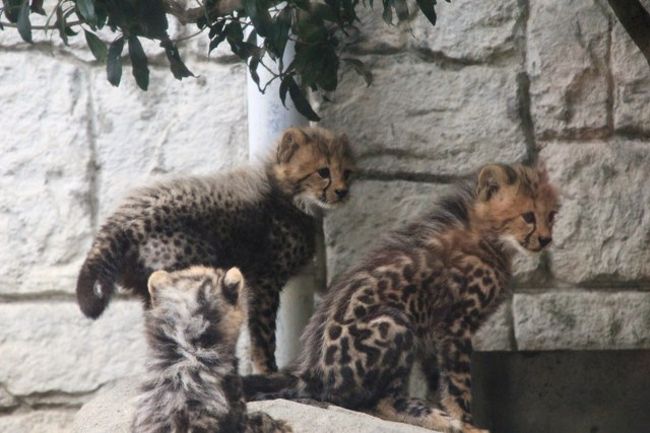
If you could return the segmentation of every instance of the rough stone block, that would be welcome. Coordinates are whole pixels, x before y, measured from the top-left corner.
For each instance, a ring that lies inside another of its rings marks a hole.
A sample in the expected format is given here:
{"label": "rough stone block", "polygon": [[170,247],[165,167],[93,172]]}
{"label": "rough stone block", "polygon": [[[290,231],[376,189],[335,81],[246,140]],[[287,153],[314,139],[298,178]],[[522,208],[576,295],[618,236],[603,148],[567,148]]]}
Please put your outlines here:
{"label": "rough stone block", "polygon": [[612,34],[612,71],[614,87],[614,125],[617,130],[634,133],[650,133],[650,125],[648,121],[650,117],[650,106],[648,102],[650,98],[650,67],[642,54],[620,23],[616,22]]}
{"label": "rough stone block", "polygon": [[650,202],[650,143],[618,139],[608,142],[569,143],[559,142],[547,143],[539,157],[546,161],[552,180],[561,192],[562,207],[559,213],[554,231],[554,244],[551,250],[551,266],[556,279],[575,284],[592,283],[607,284],[612,281],[648,280],[650,275],[650,215],[647,210]]}
{"label": "rough stone block", "polygon": [[36,411],[0,416],[0,431],[7,433],[68,433],[74,418],[74,411],[66,410],[38,410]]}
{"label": "rough stone block", "polygon": [[367,180],[360,180],[352,184],[349,202],[335,210],[328,212],[324,220],[324,228],[326,248],[328,279],[330,280],[357,264],[365,255],[380,243],[382,236],[399,226],[406,223],[430,208],[437,196],[449,187],[442,185],[401,181],[390,182]]}
{"label": "rough stone block", "polygon": [[[334,406],[317,407],[285,400],[272,400],[248,403],[248,411],[263,411],[276,418],[286,420],[293,429],[294,433],[337,433],[344,432],[367,433],[424,433],[433,431],[404,424],[385,421],[363,413],[349,410]],[[137,394],[135,384],[138,378],[131,378],[130,382],[122,381],[102,392],[94,399],[82,407],[75,417],[72,433],[130,433],[130,425],[134,410],[132,402]]]}
{"label": "rough stone block", "polygon": [[460,0],[449,3],[440,1],[435,5],[438,19],[434,27],[423,14],[419,13],[412,24],[413,36],[409,39],[410,45],[416,48],[442,54],[447,57],[463,61],[488,61],[495,56],[509,52],[514,52],[516,48],[516,39],[522,12],[516,0],[511,0],[496,2],[477,2],[470,0]]}
{"label": "rough stone block", "polygon": [[247,133],[245,91],[246,69],[241,65],[219,65],[215,63],[201,63],[201,68],[193,71],[200,77],[178,81],[165,69],[151,68],[151,83],[148,92],[139,91],[132,80],[124,79],[120,87],[114,88],[107,82],[103,71],[94,71],[93,82],[98,186],[100,222],[117,206],[120,200],[133,187],[150,181],[151,175],[169,173],[175,176],[211,172],[241,164],[247,160]]}
{"label": "rough stone block", "polygon": [[596,0],[577,0],[569,2],[557,2],[553,0],[532,0],[530,4],[530,16],[527,27],[527,69],[530,79],[531,112],[534,120],[536,136],[543,138],[566,136],[592,136],[603,133],[608,127],[607,109],[608,95],[607,69],[609,29],[608,18]]}
{"label": "rough stone block", "polygon": [[502,304],[488,320],[487,322],[482,325],[474,336],[472,340],[473,347],[475,351],[509,351],[515,349],[512,345],[512,334],[513,336],[511,301],[507,301]]}
{"label": "rough stone block", "polygon": [[515,294],[513,305],[515,335],[518,349],[532,351],[549,350],[648,349],[650,345],[650,292],[628,292],[610,293],[605,291],[593,292],[581,292],[554,292],[539,294]]}
{"label": "rough stone block", "polygon": [[523,134],[517,112],[517,83],[515,71],[478,66],[467,67],[457,70],[442,69],[434,64],[425,62],[410,54],[400,54],[392,56],[368,56],[364,59],[372,69],[375,81],[371,87],[366,87],[361,78],[351,71],[344,74],[336,94],[332,95],[332,102],[322,102],[323,125],[347,131],[354,144],[361,168],[386,173],[422,173],[455,174],[473,169],[484,163],[497,161],[510,162],[523,159],[526,152]]}
{"label": "rough stone block", "polygon": [[0,137],[0,228],[0,294],[17,294],[74,290],[72,283],[91,233],[90,184],[91,138],[89,134],[89,95],[87,74],[73,65],[60,62],[35,53],[33,57],[7,52],[0,55],[0,74],[3,82],[12,84],[0,86],[0,99],[3,105]]}
{"label": "rough stone block", "polygon": [[46,393],[54,391],[73,394],[92,392],[106,382],[142,371],[145,348],[141,307],[138,302],[114,301],[99,320],[92,321],[83,317],[76,304],[71,302],[41,302],[0,303],[0,351],[2,358],[0,365],[0,381],[13,396],[24,396],[36,393]]}

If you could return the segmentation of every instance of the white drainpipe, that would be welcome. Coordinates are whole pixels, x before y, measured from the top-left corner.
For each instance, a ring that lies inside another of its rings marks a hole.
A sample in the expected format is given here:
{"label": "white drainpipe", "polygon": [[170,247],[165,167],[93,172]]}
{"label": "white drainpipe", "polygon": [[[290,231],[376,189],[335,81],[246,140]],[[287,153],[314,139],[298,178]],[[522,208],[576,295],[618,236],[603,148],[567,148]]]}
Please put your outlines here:
{"label": "white drainpipe", "polygon": [[[279,98],[279,80],[274,81],[262,95],[255,83],[247,72],[249,159],[253,162],[265,157],[273,150],[283,130],[289,127],[308,125],[308,120],[298,113],[287,95],[285,108]],[[276,336],[277,345],[276,352],[276,360],[279,368],[286,366],[299,352],[299,337],[313,311],[314,291],[318,283],[317,265],[310,263],[300,274],[290,279],[281,294]],[[295,54],[294,44],[289,40],[284,53],[284,65],[290,64]],[[271,74],[260,65],[257,70],[260,77],[260,83],[264,84],[271,78]],[[274,64],[269,60],[267,64],[270,68]],[[246,365],[241,369],[246,372]]]}

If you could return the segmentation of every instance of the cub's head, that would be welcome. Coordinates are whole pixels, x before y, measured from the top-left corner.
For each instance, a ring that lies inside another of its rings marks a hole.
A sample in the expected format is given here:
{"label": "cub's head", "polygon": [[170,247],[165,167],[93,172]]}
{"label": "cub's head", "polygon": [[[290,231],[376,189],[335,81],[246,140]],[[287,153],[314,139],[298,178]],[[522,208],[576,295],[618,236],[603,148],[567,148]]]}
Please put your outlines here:
{"label": "cub's head", "polygon": [[541,166],[534,168],[518,164],[514,165],[493,164],[483,167],[479,172],[476,191],[477,201],[475,208],[478,219],[485,230],[489,230],[505,243],[525,252],[538,252],[551,243],[554,220],[559,208],[559,204],[556,190],[550,183],[545,169]]}
{"label": "cub's head", "polygon": [[285,131],[278,144],[274,162],[272,166],[274,177],[281,190],[295,198],[325,208],[330,208],[346,200],[349,190],[350,177],[354,168],[348,139],[345,134],[337,135],[326,129],[314,127],[290,128]]}
{"label": "cub's head", "polygon": [[157,329],[184,346],[209,349],[222,344],[234,346],[239,335],[240,327],[246,316],[247,299],[244,278],[237,267],[226,270],[196,266],[184,270],[172,272],[156,271],[148,279],[148,289],[151,296],[151,316],[162,329]]}

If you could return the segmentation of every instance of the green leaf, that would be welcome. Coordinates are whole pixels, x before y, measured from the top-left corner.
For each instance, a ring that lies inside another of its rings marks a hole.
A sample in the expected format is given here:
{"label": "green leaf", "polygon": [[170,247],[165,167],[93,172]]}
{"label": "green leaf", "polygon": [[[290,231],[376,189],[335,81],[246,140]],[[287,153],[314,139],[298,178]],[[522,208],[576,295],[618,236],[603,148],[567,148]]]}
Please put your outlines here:
{"label": "green leaf", "polygon": [[431,23],[435,26],[437,20],[437,16],[435,10],[436,0],[416,0],[419,7],[422,12]]}
{"label": "green leaf", "polygon": [[46,14],[45,10],[43,8],[43,0],[32,0],[31,5],[31,11],[38,14],[45,16]]}
{"label": "green leaf", "polygon": [[124,37],[122,36],[110,45],[107,56],[107,80],[114,86],[118,86],[121,80],[122,70],[122,63],[121,54],[123,50],[124,42]]}
{"label": "green leaf", "polygon": [[292,77],[288,77],[289,79],[288,86],[288,90],[292,100],[298,112],[305,116],[308,120],[315,121],[320,121],[320,117],[314,112],[305,95]]}
{"label": "green leaf", "polygon": [[139,87],[143,90],[147,90],[149,83],[149,73],[147,57],[137,36],[129,36],[128,43],[129,54],[132,65],[132,72]]}
{"label": "green leaf", "polygon": [[282,81],[279,90],[280,98],[282,103],[286,108],[286,97],[289,87],[289,83],[293,80],[292,76],[286,76]]}
{"label": "green leaf", "polygon": [[271,16],[268,10],[269,4],[263,0],[244,0],[244,8],[246,13],[250,18],[256,31],[260,36],[265,37],[269,35],[272,25],[272,21]]}
{"label": "green leaf", "polygon": [[22,39],[28,43],[32,43],[32,32],[31,23],[29,17],[30,9],[28,0],[25,0],[20,10],[18,17],[17,25],[18,31]]}
{"label": "green leaf", "polygon": [[172,73],[176,79],[180,80],[185,77],[194,76],[194,75],[187,67],[183,62],[178,51],[178,50],[171,40],[167,39],[167,40],[162,42],[162,46],[165,48],[165,52],[168,59],[170,63],[170,68]]}
{"label": "green leaf", "polygon": [[96,24],[96,18],[94,0],[76,0],[76,4],[80,14],[90,26],[94,29]]}
{"label": "green leaf", "polygon": [[251,58],[249,62],[249,70],[251,77],[258,87],[259,89],[260,87],[260,78],[257,72],[257,68],[259,64],[260,60],[259,58],[255,57],[251,57]]}
{"label": "green leaf", "polygon": [[[393,25],[393,17],[392,10],[390,4],[390,2],[386,1],[384,1],[384,8],[382,16],[383,20],[389,25]],[[426,0],[419,0],[422,1],[428,1]]]}
{"label": "green leaf", "polygon": [[399,21],[404,21],[409,19],[409,12],[407,4],[405,0],[393,0],[393,4]]}
{"label": "green leaf", "polygon": [[55,27],[57,28],[60,37],[66,46],[68,45],[68,36],[66,33],[66,20],[64,16],[62,7],[58,6],[56,9],[56,14],[57,20],[56,18]]}
{"label": "green leaf", "polygon": [[362,76],[367,86],[370,86],[372,83],[373,77],[371,72],[366,66],[363,62],[357,59],[349,58],[343,58],[342,60],[351,65],[357,74]]}
{"label": "green leaf", "polygon": [[8,20],[12,23],[17,23],[21,8],[23,4],[23,0],[2,0],[3,5],[4,9],[3,10],[4,14]]}
{"label": "green leaf", "polygon": [[105,62],[107,55],[107,50],[106,46],[94,33],[84,30],[86,40],[89,47],[92,53],[97,60],[101,62]]}
{"label": "green leaf", "polygon": [[268,48],[270,53],[278,57],[282,58],[288,40],[290,27],[291,27],[291,9],[288,7],[284,7],[277,15],[274,20],[274,22],[269,35],[266,40],[266,45]]}

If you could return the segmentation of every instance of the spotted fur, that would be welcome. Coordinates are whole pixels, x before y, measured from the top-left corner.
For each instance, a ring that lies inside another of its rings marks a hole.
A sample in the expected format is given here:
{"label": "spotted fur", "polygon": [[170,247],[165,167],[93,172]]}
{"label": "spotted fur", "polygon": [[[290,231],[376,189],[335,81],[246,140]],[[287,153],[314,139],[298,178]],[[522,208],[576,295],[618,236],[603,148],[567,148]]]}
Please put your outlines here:
{"label": "spotted fur", "polygon": [[244,279],[238,268],[232,268],[227,271],[202,267],[193,267],[188,269],[174,272],[159,271],[152,273],[148,284],[152,306],[145,316],[146,335],[149,348],[146,373],[137,402],[132,431],[138,433],[286,433],[293,431],[282,421],[277,421],[261,412],[247,414],[237,370],[235,347],[240,328],[245,319],[247,303]]}
{"label": "spotted fur", "polygon": [[247,277],[251,291],[251,313],[249,321],[254,365],[259,372],[275,371],[275,323],[280,291],[288,279],[314,256],[315,216],[318,208],[335,206],[346,199],[352,165],[347,138],[319,128],[291,128],[284,133],[273,156],[262,167],[249,167],[218,175],[175,179],[138,190],[120,206],[99,231],[78,277],[77,296],[81,310],[89,317],[96,318],[103,312],[118,284],[139,294],[148,305],[147,279],[152,272],[162,269],[172,271],[195,265],[218,267],[238,266]]}
{"label": "spotted fur", "polygon": [[[511,274],[511,260],[516,250],[538,251],[550,242],[553,218],[558,206],[556,195],[543,170],[517,165],[489,165],[458,187],[456,192],[440,202],[437,208],[427,216],[394,233],[359,265],[337,280],[331,287],[303,335],[303,354],[295,367],[283,372],[265,376],[254,375],[244,378],[245,395],[250,399],[274,397],[315,399],[373,413],[381,417],[446,432],[477,432],[470,413],[471,381],[470,373],[471,337],[506,296]],[[431,389],[438,389],[441,407],[407,396],[408,379],[416,359],[422,364]]]}

